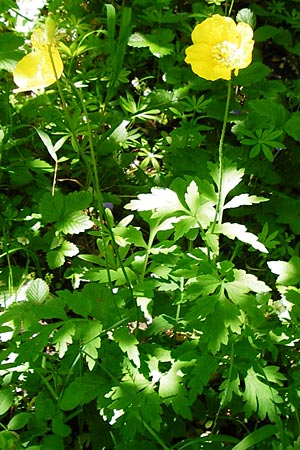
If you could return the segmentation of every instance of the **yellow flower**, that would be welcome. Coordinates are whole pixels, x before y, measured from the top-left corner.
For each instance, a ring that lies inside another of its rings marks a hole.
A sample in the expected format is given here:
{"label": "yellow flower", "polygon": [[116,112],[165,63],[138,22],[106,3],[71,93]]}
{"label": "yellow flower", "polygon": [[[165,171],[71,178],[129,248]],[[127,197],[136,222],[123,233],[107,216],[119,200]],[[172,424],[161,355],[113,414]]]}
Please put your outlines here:
{"label": "yellow flower", "polygon": [[192,33],[192,40],[194,45],[187,48],[185,61],[190,64],[194,73],[203,78],[214,81],[221,78],[226,80],[230,80],[233,69],[236,76],[239,70],[248,66],[251,62],[254,43],[252,39],[253,35],[253,30],[248,24],[241,22],[236,24],[232,18],[221,16],[217,14],[205,20],[196,26]]}
{"label": "yellow flower", "polygon": [[[62,76],[63,68],[63,64],[54,39],[49,41],[46,29],[37,28],[39,29],[34,30],[31,37],[32,48],[32,52],[23,57],[17,64],[13,72],[14,81],[18,87],[14,92],[35,91],[49,86]],[[50,51],[52,56],[52,60],[51,62]]]}

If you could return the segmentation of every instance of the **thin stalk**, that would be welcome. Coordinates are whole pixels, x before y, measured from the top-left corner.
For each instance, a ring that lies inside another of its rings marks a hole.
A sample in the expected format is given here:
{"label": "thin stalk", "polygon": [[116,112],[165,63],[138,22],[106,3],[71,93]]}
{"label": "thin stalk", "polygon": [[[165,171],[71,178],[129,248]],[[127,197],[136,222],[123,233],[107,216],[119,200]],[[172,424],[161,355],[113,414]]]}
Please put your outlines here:
{"label": "thin stalk", "polygon": [[[90,164],[81,148],[81,147],[78,143],[76,134],[73,128],[73,122],[67,106],[67,105],[61,85],[59,81],[51,49],[51,43],[48,46],[48,51],[53,71],[55,76],[57,88],[62,104],[62,108],[64,112],[66,118],[68,122],[69,128],[72,138],[74,149],[78,152],[84,163],[87,170],[88,176],[88,181],[91,177]],[[86,184],[89,185],[89,180]]]}
{"label": "thin stalk", "polygon": [[231,4],[228,11],[228,1],[226,1],[225,10],[225,16],[230,16],[233,8],[234,2],[236,0],[231,0]]}
{"label": "thin stalk", "polygon": [[143,266],[141,272],[140,279],[140,283],[143,283],[147,267],[149,259],[150,252],[156,235],[157,233],[157,226],[159,222],[159,219],[157,222],[150,231],[149,236],[146,252]]}
{"label": "thin stalk", "polygon": [[232,344],[231,346],[230,363],[229,371],[227,379],[227,384],[223,398],[220,403],[217,413],[215,417],[214,423],[212,429],[212,434],[214,434],[214,433],[220,413],[222,409],[226,402],[230,383],[232,374],[234,359],[234,345]]}
{"label": "thin stalk", "polygon": [[228,117],[230,103],[232,83],[230,78],[228,82],[227,91],[227,96],[224,115],[222,130],[220,139],[219,144],[218,152],[219,160],[219,166],[217,186],[218,188],[218,195],[216,209],[216,213],[213,226],[213,230],[217,222],[219,225],[222,223],[224,202],[223,194],[222,190],[223,180],[224,161],[223,160],[224,140],[225,136]]}
{"label": "thin stalk", "polygon": [[[51,45],[49,45],[48,50],[52,66],[56,79],[56,83],[62,104],[62,107],[68,121],[74,144],[76,144],[76,149],[82,158],[87,169],[89,177],[92,181],[95,194],[97,209],[100,216],[100,228],[102,227],[103,219],[105,215],[103,204],[102,194],[99,187],[100,186],[99,181],[96,156],[95,152],[92,132],[88,113],[81,91],[76,89],[76,94],[80,101],[82,107],[82,111],[86,119],[87,131],[90,153],[92,164],[92,173],[91,171],[89,162],[77,141],[77,137],[75,132],[73,129],[72,119],[69,113],[63,91],[59,82],[51,50]],[[126,272],[118,252],[112,230],[108,224],[109,231],[123,274],[133,298],[132,288]],[[113,287],[109,268],[107,266],[108,282],[112,291]],[[68,80],[71,87],[74,88],[71,82]]]}

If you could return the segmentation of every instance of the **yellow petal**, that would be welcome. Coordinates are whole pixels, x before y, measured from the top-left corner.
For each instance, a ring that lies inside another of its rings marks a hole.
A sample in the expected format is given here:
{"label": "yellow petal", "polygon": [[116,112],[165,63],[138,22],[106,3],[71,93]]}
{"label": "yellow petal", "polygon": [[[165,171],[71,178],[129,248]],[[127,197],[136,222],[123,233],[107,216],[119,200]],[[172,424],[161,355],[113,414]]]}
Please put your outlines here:
{"label": "yellow petal", "polygon": [[13,91],[16,92],[23,92],[32,90],[33,91],[47,87],[56,82],[56,79],[61,77],[63,70],[63,64],[58,50],[55,47],[52,51],[52,56],[55,68],[56,74],[55,73],[48,50],[38,51],[32,52],[21,59],[18,63],[13,72],[14,81],[18,88]]}
{"label": "yellow petal", "polygon": [[192,40],[194,44],[186,49],[186,57],[185,61],[191,65],[194,72],[201,77],[210,80],[215,80],[221,78],[230,80],[233,69],[236,75],[239,69],[247,67],[251,62],[254,43],[252,39],[253,35],[253,31],[249,25],[245,23],[241,23],[237,24],[230,18],[218,15],[214,15],[196,26],[192,33]]}
{"label": "yellow petal", "polygon": [[192,40],[194,44],[197,44],[205,42],[210,43],[208,44],[213,45],[224,40],[230,40],[236,32],[236,26],[235,22],[231,18],[218,15],[214,15],[196,26],[192,33]]}
{"label": "yellow petal", "polygon": [[212,47],[206,44],[201,44],[197,45],[192,45],[186,49],[186,55],[185,62],[191,64],[192,70],[194,73],[203,78],[212,81],[214,81],[221,78],[227,80],[231,79],[231,69],[219,64],[215,60],[212,55]]}

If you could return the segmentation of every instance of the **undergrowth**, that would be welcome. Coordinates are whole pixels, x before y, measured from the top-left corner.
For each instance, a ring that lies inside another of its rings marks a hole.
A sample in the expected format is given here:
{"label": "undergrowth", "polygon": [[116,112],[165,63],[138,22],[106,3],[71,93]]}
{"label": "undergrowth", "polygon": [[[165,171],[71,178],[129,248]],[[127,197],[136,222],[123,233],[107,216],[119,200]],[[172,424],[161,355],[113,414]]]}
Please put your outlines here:
{"label": "undergrowth", "polygon": [[[16,93],[12,73],[17,62],[29,51],[27,32],[17,31],[21,18],[13,0],[3,0],[0,6],[0,208],[1,214],[0,287],[1,381],[0,402],[0,448],[4,450],[89,450],[232,449],[299,450],[300,419],[299,336],[300,305],[299,236],[300,232],[299,167],[300,116],[299,109],[299,1],[206,1],[140,0],[117,2],[49,0],[38,16],[40,25],[51,12],[59,26],[58,46],[64,65],[64,76],[43,91]],[[220,184],[219,144],[222,133],[227,87],[225,80],[209,81],[197,77],[183,60],[194,26],[213,14],[227,14],[230,6],[233,19],[240,16],[253,24],[255,45],[252,64],[232,79],[224,139],[222,176]]]}

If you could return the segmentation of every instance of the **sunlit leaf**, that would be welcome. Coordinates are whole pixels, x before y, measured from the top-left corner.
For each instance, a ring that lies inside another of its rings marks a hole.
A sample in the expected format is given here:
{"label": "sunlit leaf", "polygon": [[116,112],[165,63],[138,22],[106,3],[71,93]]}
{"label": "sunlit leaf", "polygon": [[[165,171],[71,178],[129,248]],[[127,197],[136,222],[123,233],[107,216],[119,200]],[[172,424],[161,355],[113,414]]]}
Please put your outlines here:
{"label": "sunlit leaf", "polygon": [[278,275],[277,282],[279,284],[288,286],[289,285],[297,285],[300,281],[300,258],[294,255],[289,262],[281,261],[270,261],[267,263],[270,269],[274,274]]}

